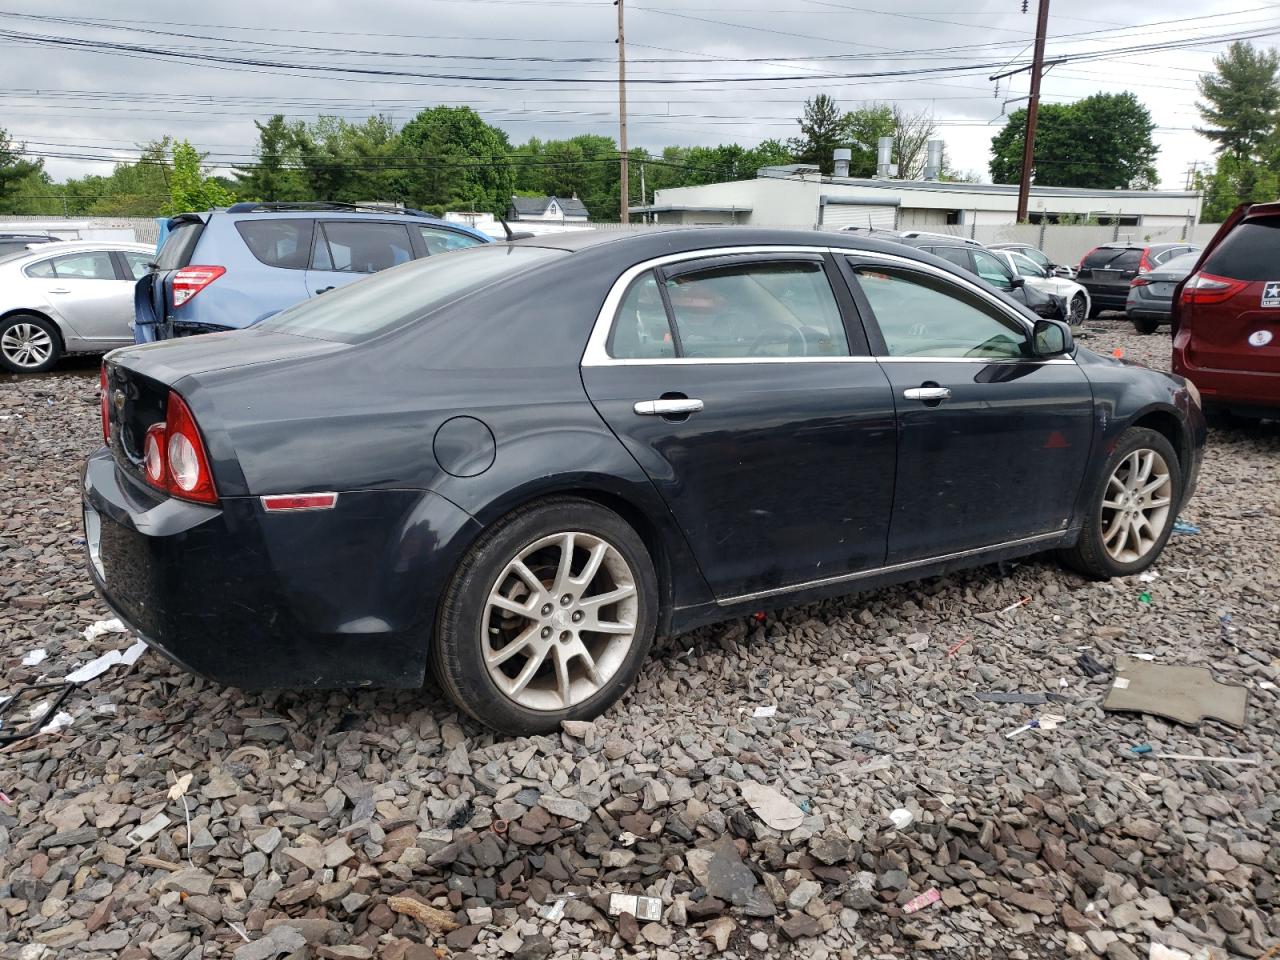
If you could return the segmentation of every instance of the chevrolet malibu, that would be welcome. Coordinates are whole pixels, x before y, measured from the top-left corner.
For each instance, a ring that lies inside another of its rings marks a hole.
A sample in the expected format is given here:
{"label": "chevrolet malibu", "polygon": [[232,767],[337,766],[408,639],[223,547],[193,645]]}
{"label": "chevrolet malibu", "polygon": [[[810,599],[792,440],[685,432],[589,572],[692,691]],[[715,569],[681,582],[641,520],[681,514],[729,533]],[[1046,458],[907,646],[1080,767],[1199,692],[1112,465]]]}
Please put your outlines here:
{"label": "chevrolet malibu", "polygon": [[738,228],[573,234],[481,247],[403,265],[285,311],[247,330],[124,348],[106,357],[101,379],[103,447],[88,460],[82,481],[88,562],[98,590],[147,642],[184,668],[238,687],[421,686],[429,668],[459,707],[500,731],[526,735],[599,714],[632,683],[655,637],[750,613],[1045,551],[1092,578],[1137,574],[1156,559],[1195,483],[1206,430],[1196,391],[1183,380],[1076,347],[1066,325],[1030,314],[976,277],[924,252],[866,237]]}

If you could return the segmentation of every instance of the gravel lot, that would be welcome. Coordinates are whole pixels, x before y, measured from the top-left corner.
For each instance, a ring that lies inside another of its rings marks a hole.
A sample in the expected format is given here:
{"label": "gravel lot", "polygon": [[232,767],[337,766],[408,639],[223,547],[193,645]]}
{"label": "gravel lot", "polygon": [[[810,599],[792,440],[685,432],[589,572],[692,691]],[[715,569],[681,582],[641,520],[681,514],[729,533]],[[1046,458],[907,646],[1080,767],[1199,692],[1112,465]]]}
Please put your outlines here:
{"label": "gravel lot", "polygon": [[[928,951],[935,957],[1148,957],[1152,943],[1197,955],[1257,957],[1280,940],[1280,735],[1275,682],[1280,681],[1280,426],[1213,429],[1198,495],[1183,515],[1203,532],[1172,539],[1153,582],[1088,583],[1039,558],[1016,566],[1001,580],[993,568],[721,625],[679,639],[654,655],[635,689],[603,719],[548,738],[498,740],[444,707],[439,691],[248,695],[188,677],[151,652],[132,668],[116,667],[72,695],[72,726],[0,752],[0,958],[238,958],[633,957],[888,957]],[[98,440],[95,362],[55,376],[0,382],[0,652],[5,688],[65,672],[132,639],[117,633],[84,640],[83,628],[109,615],[83,573],[77,467]],[[1249,722],[1241,732],[1211,719],[1197,728],[1099,709],[1110,680],[1086,677],[1075,661],[1086,650],[1108,667],[1118,653],[1152,653],[1159,662],[1203,665],[1250,690]],[[1139,338],[1124,322],[1103,318],[1085,344],[1161,366],[1168,361],[1168,334]],[[804,822],[784,834],[769,828],[742,795],[750,781],[770,785],[801,809]],[[659,920],[609,916],[612,892],[660,897]],[[1037,707],[978,701],[975,692],[1045,692],[1062,699]],[[1160,752],[1256,759],[1257,765],[1162,759],[1130,752],[1139,743]],[[1055,728],[1006,734],[1046,711],[1067,718]],[[170,823],[135,847],[125,836],[162,813]],[[934,888],[942,899],[913,912],[905,905]],[[191,774],[185,798],[169,799],[170,787]],[[32,648],[48,651],[43,664],[21,665]],[[899,830],[888,815],[902,808],[913,820]]]}

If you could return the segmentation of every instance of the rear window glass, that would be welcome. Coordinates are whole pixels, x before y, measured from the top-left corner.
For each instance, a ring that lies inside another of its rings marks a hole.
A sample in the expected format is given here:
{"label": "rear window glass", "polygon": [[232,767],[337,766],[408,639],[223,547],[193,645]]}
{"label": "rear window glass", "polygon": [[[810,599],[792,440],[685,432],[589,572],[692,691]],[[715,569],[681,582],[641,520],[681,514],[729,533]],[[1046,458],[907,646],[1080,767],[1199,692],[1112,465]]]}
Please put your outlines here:
{"label": "rear window glass", "polygon": [[1107,267],[1121,270],[1137,268],[1141,258],[1142,250],[1137,248],[1100,248],[1088,253],[1081,266],[1086,269]]}
{"label": "rear window glass", "polygon": [[196,221],[183,221],[170,229],[156,261],[159,269],[163,271],[177,269],[190,264],[193,253],[203,228],[203,223]]}
{"label": "rear window glass", "polygon": [[1268,281],[1280,279],[1280,218],[1270,217],[1245,221],[1235,227],[1209,256],[1202,268],[1204,272],[1226,278],[1247,281]]}
{"label": "rear window glass", "polygon": [[235,223],[236,229],[255,258],[269,266],[294,269],[306,269],[310,256],[313,219],[264,219],[260,220],[243,220]]}
{"label": "rear window glass", "polygon": [[566,255],[564,251],[534,247],[515,247],[504,244],[483,245],[445,257],[427,257],[304,301],[254,326],[258,329],[350,343],[359,341],[420,318],[461,297],[490,284],[534,268],[558,256]]}

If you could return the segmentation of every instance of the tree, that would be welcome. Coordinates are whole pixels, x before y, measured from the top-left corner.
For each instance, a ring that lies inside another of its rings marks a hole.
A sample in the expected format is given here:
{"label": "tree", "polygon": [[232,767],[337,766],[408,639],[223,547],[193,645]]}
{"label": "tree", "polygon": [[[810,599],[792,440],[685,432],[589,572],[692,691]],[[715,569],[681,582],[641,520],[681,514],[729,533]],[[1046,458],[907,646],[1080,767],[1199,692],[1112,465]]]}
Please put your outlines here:
{"label": "tree", "polygon": [[[1154,128],[1148,109],[1130,92],[1119,94],[1096,94],[1071,104],[1041,104],[1035,142],[1034,175],[1036,184],[1099,189],[1112,189],[1153,185],[1158,182],[1154,162],[1159,148],[1151,141]],[[1020,179],[1026,118],[1026,110],[1017,110],[1010,116],[1004,128],[993,138],[990,171],[995,183],[1016,183]]]}
{"label": "tree", "polygon": [[294,201],[307,199],[307,188],[300,170],[301,165],[299,125],[289,125],[282,114],[275,114],[265,124],[254,120],[260,138],[255,152],[257,160],[253,165],[235,167],[237,193],[247,199],[270,201]]}
{"label": "tree", "polygon": [[23,158],[26,145],[13,143],[4,129],[0,127],[0,212],[16,212],[22,202],[14,195],[20,192],[18,187],[34,175],[41,174],[44,163],[40,160],[31,161]]}
{"label": "tree", "polygon": [[925,112],[910,114],[895,104],[892,109],[894,147],[893,153],[899,168],[898,175],[901,179],[912,180],[923,179],[927,160],[927,144],[935,135],[936,125],[931,115]]}
{"label": "tree", "polygon": [[789,142],[797,162],[817,165],[823,173],[830,174],[833,169],[833,152],[838,147],[847,146],[851,138],[847,114],[841,112],[835,100],[826,94],[819,94],[805,101],[802,115],[798,120],[802,136]]}
{"label": "tree", "polygon": [[224,207],[234,202],[234,195],[215,180],[204,173],[201,156],[187,140],[174,142],[172,150],[172,171],[170,175],[170,200],[164,207],[164,213],[173,214],[189,211],[201,211],[217,207]]}
{"label": "tree", "polygon": [[896,128],[895,108],[887,104],[874,104],[848,112],[845,117],[849,138],[847,144],[851,149],[850,176],[867,178],[872,177],[877,173],[877,148],[879,139],[886,136],[894,137]]}
{"label": "tree", "polygon": [[405,166],[402,180],[407,196],[414,205],[440,212],[446,209],[486,211],[498,214],[505,212],[515,185],[510,155],[511,147],[505,132],[488,124],[471,108],[439,106],[422,111],[400,131],[398,153]]}
{"label": "tree", "polygon": [[1249,157],[1256,157],[1263,144],[1276,128],[1277,111],[1280,106],[1280,81],[1276,78],[1280,65],[1280,57],[1274,49],[1258,51],[1250,43],[1234,42],[1225,53],[1214,58],[1215,73],[1201,76],[1198,81],[1199,90],[1206,102],[1197,102],[1197,109],[1207,126],[1196,131],[1216,143],[1217,152],[1231,154],[1238,163]]}
{"label": "tree", "polygon": [[1202,222],[1221,222],[1239,203],[1250,202],[1271,201],[1280,195],[1280,177],[1275,166],[1261,163],[1248,158],[1238,159],[1232,152],[1225,152],[1218,159],[1213,172],[1196,174],[1194,187],[1202,192],[1204,197],[1201,213]]}

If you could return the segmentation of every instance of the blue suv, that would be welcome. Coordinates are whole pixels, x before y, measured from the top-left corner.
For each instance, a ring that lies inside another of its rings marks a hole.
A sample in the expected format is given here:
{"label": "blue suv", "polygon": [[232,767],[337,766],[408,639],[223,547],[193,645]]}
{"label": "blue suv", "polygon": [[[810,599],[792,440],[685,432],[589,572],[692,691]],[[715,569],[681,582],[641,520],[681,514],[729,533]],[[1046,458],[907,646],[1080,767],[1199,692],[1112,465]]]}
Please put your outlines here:
{"label": "blue suv", "polygon": [[485,233],[414,211],[399,211],[340,203],[237,203],[224,210],[181,214],[167,220],[167,233],[154,267],[135,287],[135,341],[142,342],[248,327],[296,303],[400,263],[492,241]]}

